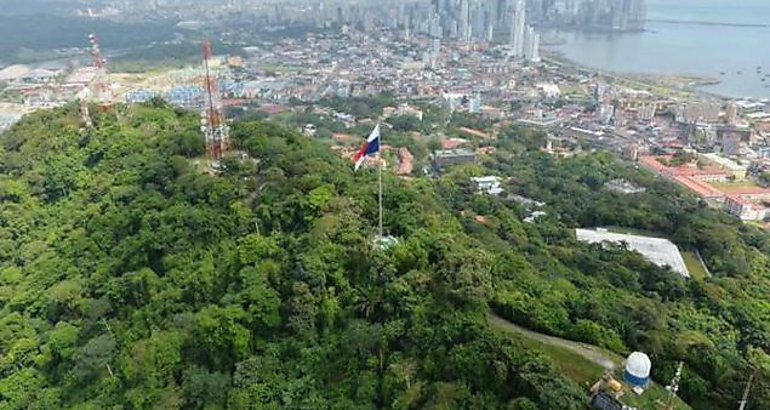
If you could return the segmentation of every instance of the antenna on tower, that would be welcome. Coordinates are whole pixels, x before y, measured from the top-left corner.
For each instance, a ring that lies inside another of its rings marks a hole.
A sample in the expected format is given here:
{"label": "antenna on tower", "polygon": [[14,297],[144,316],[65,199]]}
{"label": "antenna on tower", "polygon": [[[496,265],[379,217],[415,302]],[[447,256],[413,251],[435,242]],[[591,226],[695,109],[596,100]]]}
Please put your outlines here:
{"label": "antenna on tower", "polygon": [[94,32],[89,35],[89,40],[91,44],[91,52],[93,59],[94,76],[91,85],[92,90],[91,94],[96,101],[106,108],[111,105],[113,96],[109,78],[109,74],[106,63],[106,59],[102,56],[99,39]]}
{"label": "antenna on tower", "polygon": [[204,80],[204,94],[205,102],[201,114],[201,129],[205,136],[206,148],[206,153],[214,168],[219,167],[219,161],[224,153],[229,149],[229,128],[226,123],[222,103],[220,97],[216,76],[212,74],[210,64],[212,57],[212,49],[210,41],[205,41],[202,48],[203,56]]}
{"label": "antenna on tower", "polygon": [[674,400],[679,389],[684,362],[679,362],[677,370],[669,386],[667,386],[667,390],[669,390],[669,395],[664,410],[674,410],[673,404]]}

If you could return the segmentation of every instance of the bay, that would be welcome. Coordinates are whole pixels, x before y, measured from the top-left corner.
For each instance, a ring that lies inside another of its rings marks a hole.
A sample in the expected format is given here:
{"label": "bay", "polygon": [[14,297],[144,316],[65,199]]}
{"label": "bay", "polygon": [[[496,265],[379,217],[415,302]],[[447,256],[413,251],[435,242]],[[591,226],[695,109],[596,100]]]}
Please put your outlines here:
{"label": "bay", "polygon": [[[566,43],[547,48],[559,52],[569,59],[586,66],[619,73],[639,73],[669,75],[688,75],[719,80],[720,84],[702,87],[704,91],[736,98],[750,97],[759,98],[770,98],[770,0],[648,0],[648,21],[645,32],[633,33],[595,33],[565,32],[557,33]],[[740,26],[736,25],[761,25],[757,26]]]}

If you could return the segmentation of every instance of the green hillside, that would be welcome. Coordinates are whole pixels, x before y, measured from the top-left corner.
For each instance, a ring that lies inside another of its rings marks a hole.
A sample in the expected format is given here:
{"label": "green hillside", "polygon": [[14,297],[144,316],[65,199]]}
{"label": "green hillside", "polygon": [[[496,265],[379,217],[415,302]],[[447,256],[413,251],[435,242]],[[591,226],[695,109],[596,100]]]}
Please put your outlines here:
{"label": "green hillside", "polygon": [[[639,349],[653,357],[653,377],[662,384],[671,378],[679,359],[686,363],[681,395],[696,409],[733,409],[751,369],[758,368],[758,382],[751,396],[755,408],[770,408],[770,280],[770,236],[756,228],[740,225],[669,185],[599,154],[557,161],[538,152],[541,135],[518,129],[503,130],[496,153],[478,165],[456,168],[437,181],[425,178],[402,180],[385,173],[385,227],[400,243],[387,251],[371,246],[377,219],[377,175],[369,169],[354,174],[351,164],[322,143],[265,122],[234,122],[234,144],[256,161],[225,160],[225,172],[213,177],[194,164],[204,151],[197,116],[156,103],[95,114],[96,129],[81,133],[77,106],[30,115],[0,138],[0,409],[548,409],[586,409],[586,391],[547,356],[518,338],[492,329],[487,319],[490,309],[516,324],[544,333],[599,346],[620,355]],[[576,243],[573,230],[576,226],[620,226],[663,233],[685,249],[699,249],[713,277],[689,282],[633,253]],[[507,199],[477,195],[468,177],[492,173],[508,178],[505,190],[545,202],[548,216],[531,225],[521,221],[529,211]],[[649,188],[646,194],[628,198],[601,189],[605,180],[625,177]]]}
{"label": "green hillside", "polygon": [[[608,372],[618,380],[623,380],[623,364],[624,358],[600,348],[583,343],[572,342],[567,340],[551,337],[531,331],[526,331],[492,315],[490,319],[494,327],[506,332],[519,335],[518,339],[527,347],[543,353],[554,362],[560,371],[571,380],[588,390]],[[666,403],[669,397],[668,390],[655,383],[651,383],[641,396],[630,391],[627,386],[620,399],[623,404],[640,409],[660,409],[660,403]],[[672,403],[675,410],[693,410],[676,396]]]}

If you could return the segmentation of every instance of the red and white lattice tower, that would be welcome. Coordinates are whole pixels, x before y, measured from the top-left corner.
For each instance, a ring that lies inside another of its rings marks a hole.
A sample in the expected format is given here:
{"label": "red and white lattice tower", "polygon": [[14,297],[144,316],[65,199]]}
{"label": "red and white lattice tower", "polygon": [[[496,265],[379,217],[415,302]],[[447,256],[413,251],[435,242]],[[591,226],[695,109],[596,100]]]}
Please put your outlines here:
{"label": "red and white lattice tower", "polygon": [[94,76],[91,85],[91,94],[93,99],[100,104],[106,107],[112,104],[113,95],[106,64],[106,60],[102,55],[99,40],[94,32],[88,36],[91,44],[91,52],[93,59]]}
{"label": "red and white lattice tower", "polygon": [[211,71],[210,63],[212,56],[212,52],[211,43],[207,41],[203,45],[204,91],[204,98],[205,100],[201,114],[201,129],[205,136],[207,157],[213,162],[219,161],[224,153],[228,151],[230,142],[229,139],[229,128],[226,123],[222,102],[220,96],[216,77]]}

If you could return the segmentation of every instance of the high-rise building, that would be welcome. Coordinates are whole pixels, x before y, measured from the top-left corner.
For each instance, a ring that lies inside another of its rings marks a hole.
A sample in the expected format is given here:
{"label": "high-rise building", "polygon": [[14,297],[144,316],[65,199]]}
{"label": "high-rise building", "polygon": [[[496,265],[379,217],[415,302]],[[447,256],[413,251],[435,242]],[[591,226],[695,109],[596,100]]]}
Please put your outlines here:
{"label": "high-rise building", "polygon": [[524,56],[527,61],[537,62],[541,61],[539,52],[540,40],[540,34],[536,32],[532,26],[527,26],[525,41],[526,45],[525,50],[525,54]]}
{"label": "high-rise building", "polygon": [[509,42],[512,54],[514,57],[536,62],[540,60],[539,50],[540,42],[540,35],[536,33],[533,27],[527,24],[526,5],[525,0],[518,0],[513,11],[512,22],[510,29],[510,37]]}
{"label": "high-rise building", "polygon": [[496,24],[500,25],[504,25],[504,18],[506,14],[507,6],[508,5],[507,0],[496,0]]}
{"label": "high-rise building", "polygon": [[470,0],[461,0],[460,9],[460,34],[463,41],[470,42],[472,29],[471,28],[470,4]]}
{"label": "high-rise building", "polygon": [[616,31],[635,31],[643,29],[646,16],[645,0],[580,0],[575,8],[576,1],[572,0],[565,0],[563,23],[569,24],[582,29]]}
{"label": "high-rise building", "polygon": [[487,31],[487,13],[482,2],[479,0],[475,0],[471,12],[473,24],[472,25],[472,31],[473,39],[481,41],[485,40]]}
{"label": "high-rise building", "polygon": [[725,111],[725,122],[730,125],[735,125],[737,121],[737,105],[731,102],[727,104]]}
{"label": "high-rise building", "polygon": [[514,56],[523,58],[525,49],[526,21],[526,5],[525,0],[518,0],[515,7],[513,18],[513,23],[511,27],[511,44]]}
{"label": "high-rise building", "polygon": [[431,56],[431,64],[432,68],[436,68],[437,67],[440,56],[441,48],[441,40],[438,38],[434,38],[433,40]]}

